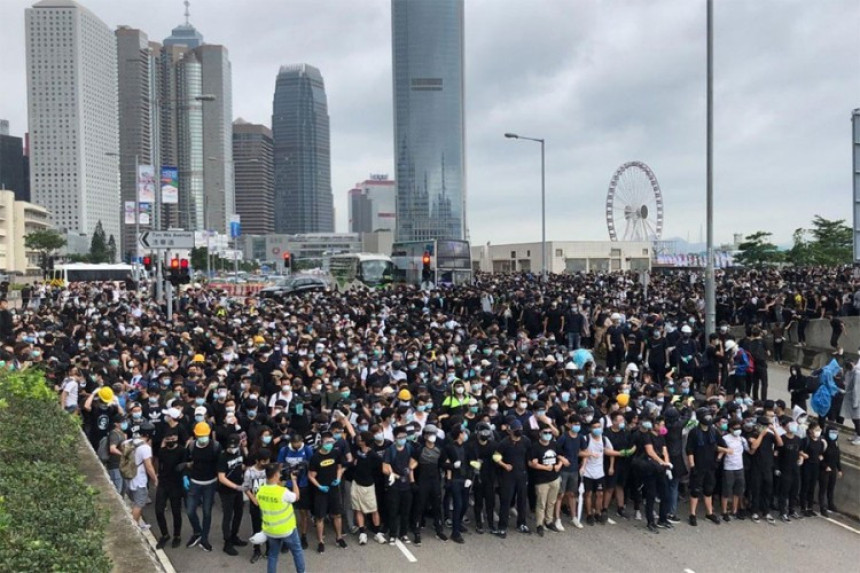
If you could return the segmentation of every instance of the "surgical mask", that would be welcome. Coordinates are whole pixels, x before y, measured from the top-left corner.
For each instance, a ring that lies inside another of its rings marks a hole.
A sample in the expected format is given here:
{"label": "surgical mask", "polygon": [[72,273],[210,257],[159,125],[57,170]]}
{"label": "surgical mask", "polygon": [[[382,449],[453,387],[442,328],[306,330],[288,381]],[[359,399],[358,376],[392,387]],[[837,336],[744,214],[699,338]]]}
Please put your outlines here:
{"label": "surgical mask", "polygon": [[203,422],[205,418],[205,416],[203,415],[195,415],[195,421],[198,422]]}
{"label": "surgical mask", "polygon": [[426,409],[426,405],[420,404],[421,405],[417,405],[416,408],[418,412],[424,412]]}
{"label": "surgical mask", "polygon": [[732,431],[732,434],[737,437],[741,436],[742,430],[740,429],[736,429]]}
{"label": "surgical mask", "polygon": [[726,423],[722,423],[724,424],[720,424],[720,430],[725,432],[728,428],[728,424]]}
{"label": "surgical mask", "polygon": [[270,435],[265,435],[263,436],[262,437],[262,442],[267,445],[272,442],[272,436]]}
{"label": "surgical mask", "polygon": [[324,443],[321,448],[323,452],[327,453],[331,452],[332,449],[334,444],[330,443]]}
{"label": "surgical mask", "polygon": [[533,402],[537,400],[538,398],[538,394],[535,392],[529,392],[528,395],[529,400]]}
{"label": "surgical mask", "polygon": [[598,436],[602,435],[603,431],[601,428],[593,428],[591,431],[591,432],[594,436]]}
{"label": "surgical mask", "polygon": [[569,402],[570,398],[570,393],[568,392],[562,392],[560,398],[561,396],[561,401],[565,403]]}
{"label": "surgical mask", "polygon": [[304,411],[304,407],[302,403],[297,403],[295,406],[295,411],[297,415],[302,415]]}
{"label": "surgical mask", "polygon": [[338,432],[334,432],[333,435],[334,440],[337,441],[341,439],[342,437],[342,433]]}
{"label": "surgical mask", "polygon": [[122,431],[126,431],[128,428],[128,422],[124,422],[121,422],[120,427]]}
{"label": "surgical mask", "polygon": [[384,441],[384,434],[382,433],[377,433],[375,434],[374,435],[374,440],[380,442]]}
{"label": "surgical mask", "polygon": [[205,399],[201,397],[197,397],[196,399],[195,397],[195,404],[199,406],[199,405],[203,405],[205,403]]}
{"label": "surgical mask", "polygon": [[812,432],[813,437],[815,438],[819,438],[821,434],[821,432],[820,430],[816,430]]}
{"label": "surgical mask", "polygon": [[644,421],[641,425],[643,429],[650,430],[654,427],[653,426],[652,422],[648,421]]}
{"label": "surgical mask", "polygon": [[798,429],[798,425],[795,423],[790,423],[788,427],[790,433],[796,433]]}
{"label": "surgical mask", "polygon": [[365,432],[369,430],[369,425],[367,424],[360,424],[359,423],[358,428],[360,432]]}
{"label": "surgical mask", "polygon": [[545,416],[546,414],[546,410],[537,410],[536,413],[537,416]]}
{"label": "surgical mask", "polygon": [[396,441],[397,446],[402,447],[404,447],[406,443],[406,438],[398,438]]}
{"label": "surgical mask", "polygon": [[196,441],[199,446],[205,446],[209,444],[210,438],[207,436],[203,437],[198,437]]}
{"label": "surgical mask", "polygon": [[626,423],[623,421],[618,424],[618,429],[620,430],[624,430],[626,426]]}
{"label": "surgical mask", "polygon": [[425,441],[428,443],[432,444],[436,442],[437,436],[432,434],[429,434],[425,436]]}
{"label": "surgical mask", "polygon": [[142,413],[138,412],[133,412],[132,414],[132,418],[135,420],[140,420],[142,417]]}
{"label": "surgical mask", "polygon": [[666,427],[664,426],[660,428],[659,427],[658,433],[660,436],[664,436],[668,434],[668,431]]}
{"label": "surgical mask", "polygon": [[838,432],[829,432],[828,435],[829,439],[833,441],[836,441],[838,437]]}
{"label": "surgical mask", "polygon": [[552,434],[548,432],[545,432],[541,433],[541,438],[545,441],[550,441],[552,437]]}
{"label": "surgical mask", "polygon": [[500,378],[499,383],[500,386],[503,387],[507,386],[508,382],[508,378]]}
{"label": "surgical mask", "polygon": [[581,429],[581,425],[576,424],[571,426],[571,431],[574,433],[579,433]]}
{"label": "surgical mask", "polygon": [[455,393],[459,395],[460,395],[464,393],[464,388],[460,386],[459,386],[455,388]]}
{"label": "surgical mask", "polygon": [[373,410],[374,414],[378,416],[381,415],[382,409],[381,407],[374,407]]}

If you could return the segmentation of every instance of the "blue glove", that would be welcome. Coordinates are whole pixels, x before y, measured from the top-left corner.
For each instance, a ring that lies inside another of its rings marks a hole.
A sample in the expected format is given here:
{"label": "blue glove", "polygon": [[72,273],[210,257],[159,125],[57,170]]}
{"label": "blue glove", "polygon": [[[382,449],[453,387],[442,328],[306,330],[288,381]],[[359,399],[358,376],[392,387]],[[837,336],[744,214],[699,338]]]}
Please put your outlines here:
{"label": "blue glove", "polygon": [[183,486],[186,492],[190,490],[190,480],[188,476],[184,476],[183,479]]}
{"label": "blue glove", "polygon": [[319,485],[318,488],[321,492],[326,493],[329,491],[329,486]]}
{"label": "blue glove", "polygon": [[331,482],[331,487],[335,487],[339,486],[340,482],[340,479],[335,479],[335,480]]}

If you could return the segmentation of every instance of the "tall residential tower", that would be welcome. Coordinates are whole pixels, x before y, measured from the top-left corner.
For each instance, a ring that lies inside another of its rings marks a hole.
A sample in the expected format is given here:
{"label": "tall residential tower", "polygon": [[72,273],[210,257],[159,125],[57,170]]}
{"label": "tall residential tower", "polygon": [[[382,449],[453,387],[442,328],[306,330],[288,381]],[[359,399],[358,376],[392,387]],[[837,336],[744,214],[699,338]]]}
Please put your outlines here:
{"label": "tall residential tower", "polygon": [[282,66],[277,77],[273,105],[272,126],[274,149],[275,189],[275,232],[288,234],[334,232],[334,213],[331,177],[329,117],[323,78],[318,68],[305,64]]}
{"label": "tall residential tower", "polygon": [[264,125],[249,123],[240,118],[233,122],[233,153],[235,168],[235,189],[236,213],[241,216],[242,233],[249,235],[266,235],[274,232],[273,152],[272,131]]}
{"label": "tall residential tower", "polygon": [[440,238],[467,239],[464,104],[464,0],[392,0],[393,95],[394,99],[394,145],[397,191],[396,240],[402,241]]}

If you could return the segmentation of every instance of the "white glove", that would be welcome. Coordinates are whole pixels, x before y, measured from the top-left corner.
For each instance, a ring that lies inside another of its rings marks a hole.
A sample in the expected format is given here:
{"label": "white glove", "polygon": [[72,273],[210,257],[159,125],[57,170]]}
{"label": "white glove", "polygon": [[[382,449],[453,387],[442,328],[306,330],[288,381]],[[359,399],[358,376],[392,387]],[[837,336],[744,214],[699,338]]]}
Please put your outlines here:
{"label": "white glove", "polygon": [[454,462],[453,466],[454,468],[459,469],[461,466],[461,461],[457,460],[459,461]]}
{"label": "white glove", "polygon": [[472,481],[467,479],[464,484],[465,488],[470,488],[472,484]]}
{"label": "white glove", "polygon": [[389,476],[388,482],[389,486],[393,486],[396,480],[396,475],[392,473]]}

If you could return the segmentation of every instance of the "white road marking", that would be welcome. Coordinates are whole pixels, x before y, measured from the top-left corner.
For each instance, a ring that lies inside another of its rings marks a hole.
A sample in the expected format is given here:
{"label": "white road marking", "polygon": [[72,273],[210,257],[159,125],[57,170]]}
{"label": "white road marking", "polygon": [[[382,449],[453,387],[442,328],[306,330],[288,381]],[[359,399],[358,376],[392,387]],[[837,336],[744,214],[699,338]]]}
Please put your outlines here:
{"label": "white road marking", "polygon": [[688,568],[684,569],[684,573],[694,573],[696,572],[691,569]]}
{"label": "white road marking", "polygon": [[413,563],[417,562],[417,559],[401,541],[397,540],[395,544],[407,559],[409,562]]}
{"label": "white road marking", "polygon": [[856,534],[860,535],[860,530],[851,527],[831,518],[822,516],[822,518],[829,522],[848,530]]}

